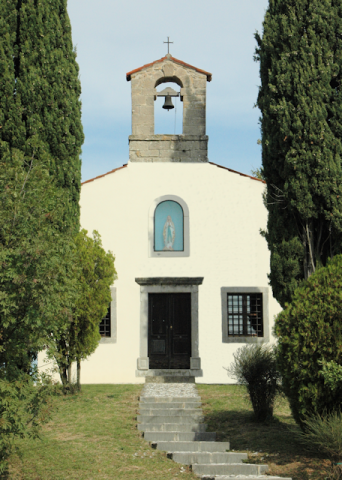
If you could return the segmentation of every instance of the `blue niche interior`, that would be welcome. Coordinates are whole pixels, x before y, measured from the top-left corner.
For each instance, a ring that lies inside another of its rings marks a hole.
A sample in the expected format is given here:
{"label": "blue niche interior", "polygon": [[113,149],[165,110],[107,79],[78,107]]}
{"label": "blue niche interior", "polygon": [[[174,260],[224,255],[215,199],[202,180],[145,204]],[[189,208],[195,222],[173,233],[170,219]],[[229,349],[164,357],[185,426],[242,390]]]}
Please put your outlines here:
{"label": "blue niche interior", "polygon": [[170,200],[162,202],[156,207],[154,218],[154,251],[184,251],[184,226],[183,209],[178,203]]}

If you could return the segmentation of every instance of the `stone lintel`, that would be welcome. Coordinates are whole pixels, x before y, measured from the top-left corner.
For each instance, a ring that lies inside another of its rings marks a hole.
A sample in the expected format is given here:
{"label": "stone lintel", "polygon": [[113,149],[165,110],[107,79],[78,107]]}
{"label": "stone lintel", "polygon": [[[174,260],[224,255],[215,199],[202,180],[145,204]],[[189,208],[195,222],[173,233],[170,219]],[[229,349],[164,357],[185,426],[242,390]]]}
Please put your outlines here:
{"label": "stone lintel", "polygon": [[204,277],[147,277],[145,278],[135,278],[136,283],[142,286],[159,285],[202,285]]}
{"label": "stone lintel", "polygon": [[182,135],[184,134],[176,135],[156,134],[154,135],[129,135],[129,141],[145,141],[143,142],[150,141],[208,141],[208,135]]}

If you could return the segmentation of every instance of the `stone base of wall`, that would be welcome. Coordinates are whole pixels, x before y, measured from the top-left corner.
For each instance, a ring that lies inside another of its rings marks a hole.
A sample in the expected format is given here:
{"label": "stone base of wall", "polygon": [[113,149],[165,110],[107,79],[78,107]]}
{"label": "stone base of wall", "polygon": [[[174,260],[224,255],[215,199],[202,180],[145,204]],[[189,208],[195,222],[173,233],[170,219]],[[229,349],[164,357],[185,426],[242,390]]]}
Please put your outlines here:
{"label": "stone base of wall", "polygon": [[143,137],[139,135],[131,135],[129,138],[129,158],[131,162],[196,162],[200,163],[204,162],[208,162],[208,136],[204,135],[151,135]]}

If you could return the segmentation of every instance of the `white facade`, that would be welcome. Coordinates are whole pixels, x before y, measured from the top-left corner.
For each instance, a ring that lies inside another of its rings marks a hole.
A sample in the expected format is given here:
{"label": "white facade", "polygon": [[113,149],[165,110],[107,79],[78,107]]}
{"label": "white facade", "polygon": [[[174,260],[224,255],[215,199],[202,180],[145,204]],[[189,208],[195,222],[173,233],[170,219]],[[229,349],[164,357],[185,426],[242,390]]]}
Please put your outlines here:
{"label": "white facade", "polygon": [[[269,253],[266,243],[258,231],[266,226],[267,212],[262,201],[263,183],[218,167],[209,163],[132,163],[123,168],[83,185],[81,199],[81,225],[90,232],[95,229],[101,233],[104,248],[113,252],[116,258],[115,264],[119,279],[115,281],[117,306],[117,343],[100,344],[96,352],[82,364],[82,383],[135,383],[145,381],[142,377],[136,377],[137,361],[140,355],[140,287],[134,279],[144,277],[203,277],[203,284],[198,287],[198,304],[199,354],[203,376],[195,379],[199,383],[227,383],[229,379],[225,370],[232,360],[232,355],[242,343],[223,343],[221,292],[222,287],[267,287],[269,298],[269,325],[264,333],[270,335],[273,324],[273,317],[281,310],[268,285]],[[189,257],[151,257],[150,250],[153,238],[149,216],[150,209],[157,199],[166,195],[177,196],[184,200],[189,209]]]}
{"label": "white facade", "polygon": [[[104,249],[113,251],[118,276],[113,289],[111,337],[103,338],[94,354],[82,363],[82,383],[143,383],[146,375],[157,374],[149,368],[148,333],[148,295],[153,292],[191,292],[191,364],[189,370],[177,373],[196,377],[196,383],[232,383],[224,369],[232,362],[234,352],[246,342],[273,341],[272,330],[274,316],[281,310],[268,285],[269,255],[266,242],[260,235],[260,229],[266,228],[267,214],[262,199],[265,184],[259,180],[207,162],[207,138],[205,134],[205,86],[211,75],[167,56],[160,61],[128,74],[128,79],[132,81],[133,134],[130,138],[130,160],[127,165],[83,184],[81,195],[81,226],[91,232],[96,229],[101,235]],[[181,136],[153,135],[153,101],[149,100],[154,95],[156,85],[171,80],[180,86],[184,105],[184,120],[190,132]],[[231,336],[227,328],[227,296],[228,292],[261,292],[263,299],[263,336]],[[154,216],[156,205],[165,200],[175,201],[182,206],[184,214],[184,248],[182,252],[154,252]],[[205,150],[202,155],[190,156],[194,144],[197,152]],[[200,108],[191,109],[192,102]]]}

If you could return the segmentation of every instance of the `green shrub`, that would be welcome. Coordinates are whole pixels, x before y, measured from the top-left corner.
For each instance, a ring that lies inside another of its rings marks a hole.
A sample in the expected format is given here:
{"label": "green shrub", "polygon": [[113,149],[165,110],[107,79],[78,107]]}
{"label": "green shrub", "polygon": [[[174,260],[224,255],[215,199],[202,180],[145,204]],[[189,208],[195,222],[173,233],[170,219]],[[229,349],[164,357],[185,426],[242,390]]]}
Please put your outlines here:
{"label": "green shrub", "polygon": [[338,366],[342,362],[342,255],[338,255],[328,262],[326,267],[321,267],[295,291],[291,304],[286,304],[286,308],[276,317],[275,332],[278,338],[278,365],[282,375],[283,389],[289,400],[292,413],[296,421],[303,427],[303,420],[309,416],[327,414],[331,413],[340,407],[341,401],[341,388],[331,389],[322,372],[322,363],[334,361]]}
{"label": "green shrub", "polygon": [[21,380],[10,382],[4,380],[0,380],[0,476],[7,472],[7,460],[13,448],[14,444],[16,438],[38,438],[41,424],[49,420],[52,408],[51,399],[51,387],[47,385],[34,385],[32,379],[26,377]]}
{"label": "green shrub", "polygon": [[322,365],[322,369],[318,372],[324,377],[324,382],[332,391],[336,392],[338,388],[341,392],[342,386],[342,366],[337,364],[333,361],[327,362],[323,360],[317,362]]}
{"label": "green shrub", "polygon": [[263,421],[270,420],[273,415],[273,407],[275,398],[280,389],[280,375],[277,369],[276,360],[275,347],[263,344],[253,344],[251,345],[246,345],[240,348],[233,354],[234,358],[234,362],[227,368],[228,374],[237,379],[239,384],[246,385],[255,416],[258,421]]}
{"label": "green shrub", "polygon": [[315,453],[319,453],[327,457],[336,462],[341,461],[342,457],[342,419],[341,412],[335,412],[331,414],[316,415],[303,419],[304,430],[301,432],[300,437],[301,441],[305,444],[306,449]]}

